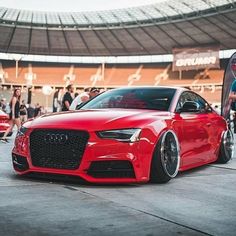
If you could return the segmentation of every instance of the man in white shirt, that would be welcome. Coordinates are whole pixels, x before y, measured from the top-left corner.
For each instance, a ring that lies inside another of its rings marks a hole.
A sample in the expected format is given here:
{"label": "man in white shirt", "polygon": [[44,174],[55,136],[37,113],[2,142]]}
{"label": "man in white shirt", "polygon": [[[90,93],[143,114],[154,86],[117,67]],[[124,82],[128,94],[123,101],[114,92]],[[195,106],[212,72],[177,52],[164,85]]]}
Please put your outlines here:
{"label": "man in white shirt", "polygon": [[70,110],[76,110],[76,107],[82,103],[83,103],[89,100],[90,98],[89,93],[90,89],[89,88],[85,88],[84,91],[85,92],[83,92],[76,97],[74,99],[70,106]]}

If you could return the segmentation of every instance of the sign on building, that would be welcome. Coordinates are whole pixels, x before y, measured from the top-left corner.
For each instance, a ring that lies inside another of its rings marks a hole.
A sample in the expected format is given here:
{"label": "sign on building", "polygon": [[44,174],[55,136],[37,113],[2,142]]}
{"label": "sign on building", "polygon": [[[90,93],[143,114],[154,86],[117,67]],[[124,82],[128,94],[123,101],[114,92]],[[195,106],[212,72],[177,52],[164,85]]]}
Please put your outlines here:
{"label": "sign on building", "polygon": [[212,46],[210,47],[203,47],[183,48],[177,48],[173,49],[173,59],[172,70],[175,71],[196,70],[200,69],[213,68],[220,68],[219,55],[219,47],[217,46]]}

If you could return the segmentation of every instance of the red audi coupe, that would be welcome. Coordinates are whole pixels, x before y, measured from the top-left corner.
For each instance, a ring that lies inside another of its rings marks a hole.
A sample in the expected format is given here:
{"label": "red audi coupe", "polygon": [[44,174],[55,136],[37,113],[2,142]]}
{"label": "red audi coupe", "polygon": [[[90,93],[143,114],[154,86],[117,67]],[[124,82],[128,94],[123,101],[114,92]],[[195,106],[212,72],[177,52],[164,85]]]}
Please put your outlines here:
{"label": "red audi coupe", "polygon": [[217,114],[201,96],[185,88],[169,87],[130,87],[111,90],[101,94],[81,106],[78,110],[60,113],[47,114],[28,122],[24,123],[17,135],[12,153],[13,166],[17,173],[21,174],[36,173],[76,176],[93,183],[120,183],[149,182],[164,183],[176,176],[179,171],[183,171],[214,162],[225,163],[229,161],[233,155],[234,146],[233,137],[224,118]]}

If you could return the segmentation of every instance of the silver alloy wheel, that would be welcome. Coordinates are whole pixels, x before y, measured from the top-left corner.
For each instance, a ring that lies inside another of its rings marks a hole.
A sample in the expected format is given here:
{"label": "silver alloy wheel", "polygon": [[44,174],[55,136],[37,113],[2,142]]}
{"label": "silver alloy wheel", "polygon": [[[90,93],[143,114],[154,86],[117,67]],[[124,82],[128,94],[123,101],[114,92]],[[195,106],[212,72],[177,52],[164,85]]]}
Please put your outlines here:
{"label": "silver alloy wheel", "polygon": [[224,132],[223,135],[222,144],[223,142],[223,149],[224,153],[228,160],[232,159],[234,154],[234,137],[231,131],[229,130],[228,130]]}
{"label": "silver alloy wheel", "polygon": [[163,138],[162,136],[160,155],[161,153],[161,161],[164,171],[168,176],[172,178],[176,176],[178,172],[180,163],[180,152],[179,145],[177,137],[173,131],[169,130],[168,131],[164,133]]}

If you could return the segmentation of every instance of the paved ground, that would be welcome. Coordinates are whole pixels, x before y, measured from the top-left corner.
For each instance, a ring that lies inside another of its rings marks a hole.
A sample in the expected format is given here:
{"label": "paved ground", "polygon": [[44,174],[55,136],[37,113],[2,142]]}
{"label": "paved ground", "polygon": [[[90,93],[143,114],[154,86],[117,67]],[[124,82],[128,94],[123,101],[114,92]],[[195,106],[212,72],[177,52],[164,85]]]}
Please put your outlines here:
{"label": "paved ground", "polygon": [[15,175],[11,165],[11,151],[13,140],[8,144],[0,144],[0,236],[39,235],[45,236],[50,235],[60,236],[83,235],[145,235],[149,236],[154,235],[236,235],[236,159],[225,165],[210,165],[180,174],[175,179],[164,185],[147,184],[143,185],[132,185],[96,186],[85,184],[79,184],[71,182],[59,182],[44,180],[24,178]]}

